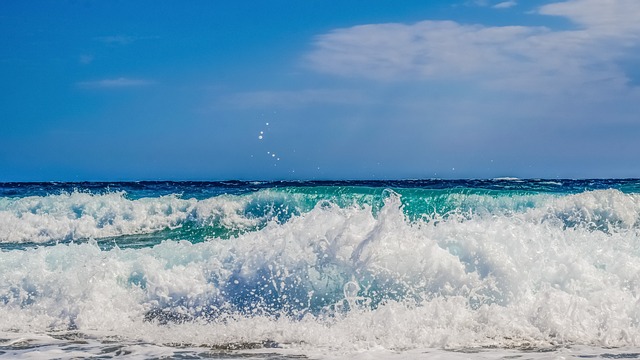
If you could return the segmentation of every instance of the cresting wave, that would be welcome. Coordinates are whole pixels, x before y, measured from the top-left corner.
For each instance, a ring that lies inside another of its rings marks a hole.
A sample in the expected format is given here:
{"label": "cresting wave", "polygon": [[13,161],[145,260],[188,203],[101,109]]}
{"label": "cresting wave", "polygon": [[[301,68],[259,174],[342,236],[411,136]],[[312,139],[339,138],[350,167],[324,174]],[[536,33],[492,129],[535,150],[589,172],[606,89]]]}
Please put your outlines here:
{"label": "cresting wave", "polygon": [[[201,241],[208,237],[228,237],[262,228],[270,221],[286,222],[290,218],[310,211],[318,204],[330,204],[342,207],[369,207],[374,214],[380,210],[386,197],[395,192],[383,189],[303,189],[286,188],[279,190],[264,190],[246,195],[223,195],[204,199],[186,198],[176,195],[130,199],[124,191],[96,194],[77,191],[45,196],[32,196],[21,198],[0,198],[0,243],[38,243],[108,238],[125,235],[148,234],[160,231],[185,228],[185,232],[175,231],[167,234],[178,239]],[[587,226],[605,230],[612,226],[616,228],[630,228],[638,225],[639,209],[637,194],[624,194],[617,190],[601,190],[566,196],[543,194],[519,194],[506,196],[498,192],[471,193],[413,189],[398,190],[403,204],[402,209],[410,221],[439,219],[451,217],[508,216],[512,214],[523,214],[522,219],[527,221],[558,220],[570,227]]]}
{"label": "cresting wave", "polygon": [[36,196],[15,199],[7,198],[0,199],[0,242],[34,242],[63,241],[124,235],[147,233],[180,226],[186,222],[207,223],[212,224],[219,223],[230,228],[250,226],[254,225],[253,220],[236,215],[243,203],[228,201],[220,197],[198,202],[194,199],[181,199],[176,196],[164,196],[157,198],[145,198],[134,200],[126,199],[124,191],[99,195],[77,192],[40,197]]}
{"label": "cresting wave", "polygon": [[100,337],[111,336],[161,343],[206,344],[214,347],[229,344],[275,344],[286,347],[351,350],[379,348],[394,349],[488,347],[545,347],[569,344],[604,346],[640,346],[640,196],[615,190],[597,190],[568,195],[397,189],[265,189],[248,195],[226,195],[200,200],[169,196],[129,200],[123,192],[95,195],[78,192],[39,197],[5,198],[0,204],[3,242],[33,242],[123,235],[183,226],[190,221],[202,227],[213,226],[243,230],[223,236],[201,232],[202,239],[172,237],[150,247],[104,249],[94,240],[0,252],[0,330],[29,333],[75,330]]}

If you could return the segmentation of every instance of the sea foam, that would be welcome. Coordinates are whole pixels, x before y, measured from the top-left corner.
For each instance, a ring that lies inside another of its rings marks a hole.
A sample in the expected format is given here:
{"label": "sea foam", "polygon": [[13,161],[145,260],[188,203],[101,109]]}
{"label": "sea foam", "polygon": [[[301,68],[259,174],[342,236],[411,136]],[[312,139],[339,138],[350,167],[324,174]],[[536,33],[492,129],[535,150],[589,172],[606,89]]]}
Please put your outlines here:
{"label": "sea foam", "polygon": [[187,222],[203,225],[219,223],[223,226],[234,228],[250,227],[255,225],[255,220],[242,215],[247,203],[239,199],[222,196],[203,200],[183,199],[175,195],[162,196],[157,198],[128,199],[123,191],[103,194],[94,194],[79,192],[45,196],[34,196],[23,198],[0,198],[0,242],[39,242],[62,241],[147,233],[180,226]]}
{"label": "sea foam", "polygon": [[[422,218],[407,210],[408,203],[396,192],[384,191],[381,207],[366,202],[340,206],[331,201],[321,200],[284,218],[272,216],[260,227],[228,238],[210,237],[201,243],[172,238],[152,247],[102,250],[95,241],[0,252],[0,329],[28,333],[76,331],[101,338],[110,336],[159,344],[173,343],[214,346],[273,343],[282,348],[307,348],[343,351],[390,349],[513,347],[545,348],[575,344],[597,346],[640,346],[640,244],[638,196],[614,190],[597,190],[572,195],[452,196],[476,204],[464,211],[433,212]],[[252,224],[245,205],[256,199],[211,202],[171,197],[128,201],[122,194],[92,195],[77,193],[5,202],[2,210],[15,222],[31,214],[39,219],[38,226],[57,229],[59,223],[79,223],[73,227],[94,237],[99,228],[122,233],[175,225],[191,216],[201,220],[212,216],[231,216],[233,224]],[[81,211],[90,214],[86,229],[81,227],[83,217],[70,210],[77,204],[92,204]],[[97,225],[110,210],[118,213],[111,225]],[[42,225],[47,214],[56,214],[49,225]],[[113,224],[135,224],[125,231]],[[10,239],[17,241],[30,238],[23,234]],[[58,234],[70,234],[66,227]]]}

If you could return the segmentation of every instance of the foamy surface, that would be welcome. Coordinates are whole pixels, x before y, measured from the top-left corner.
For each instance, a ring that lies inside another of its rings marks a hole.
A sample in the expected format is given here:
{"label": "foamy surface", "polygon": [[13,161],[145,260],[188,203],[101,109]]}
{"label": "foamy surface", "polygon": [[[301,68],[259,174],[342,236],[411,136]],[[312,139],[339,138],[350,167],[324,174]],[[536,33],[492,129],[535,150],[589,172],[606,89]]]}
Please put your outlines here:
{"label": "foamy surface", "polygon": [[[463,187],[384,187],[353,185],[268,187],[217,194],[213,196],[187,196],[177,183],[173,194],[148,191],[137,197],[134,190],[60,191],[48,194],[19,193],[0,198],[0,356],[11,358],[117,356],[148,358],[170,356],[179,358],[236,357],[265,358],[529,358],[637,358],[640,350],[640,196],[626,180],[624,188],[609,180],[605,188],[574,185],[562,192],[563,182],[526,184],[526,180],[494,180],[493,188]],[[512,189],[522,181],[529,187]]]}

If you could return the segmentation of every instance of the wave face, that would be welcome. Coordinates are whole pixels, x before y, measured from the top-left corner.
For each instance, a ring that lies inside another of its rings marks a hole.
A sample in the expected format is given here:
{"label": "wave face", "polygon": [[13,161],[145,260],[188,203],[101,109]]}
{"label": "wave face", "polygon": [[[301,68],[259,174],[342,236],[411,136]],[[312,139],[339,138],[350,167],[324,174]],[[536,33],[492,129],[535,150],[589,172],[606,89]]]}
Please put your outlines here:
{"label": "wave face", "polygon": [[491,181],[410,181],[398,182],[42,184],[0,184],[0,332],[24,334],[55,334],[72,331],[102,339],[114,338],[158,344],[191,344],[215,347],[260,346],[348,351],[381,348],[399,350],[434,348],[526,347],[541,348],[570,345],[609,346],[640,346],[640,181],[628,180],[559,181],[498,179]]}

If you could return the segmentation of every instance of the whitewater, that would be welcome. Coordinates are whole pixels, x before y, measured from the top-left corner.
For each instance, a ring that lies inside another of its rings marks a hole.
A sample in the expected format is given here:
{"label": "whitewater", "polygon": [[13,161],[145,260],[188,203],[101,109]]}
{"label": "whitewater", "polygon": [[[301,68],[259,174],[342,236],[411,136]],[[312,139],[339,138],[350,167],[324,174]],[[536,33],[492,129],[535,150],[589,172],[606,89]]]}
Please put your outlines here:
{"label": "whitewater", "polygon": [[488,180],[416,180],[392,181],[42,183],[0,183],[0,358],[27,358],[129,357],[134,358],[316,358],[443,358],[640,358],[640,180],[524,180],[507,178]]}

